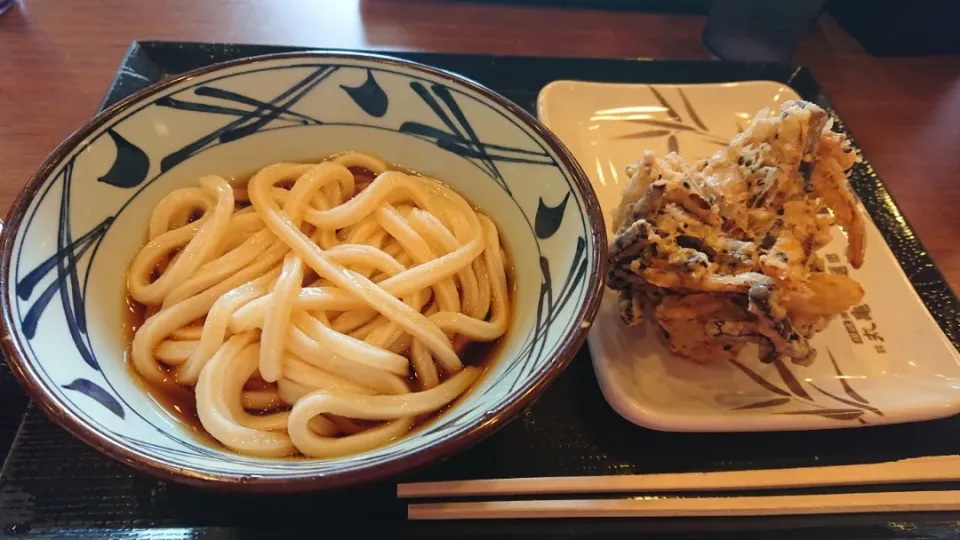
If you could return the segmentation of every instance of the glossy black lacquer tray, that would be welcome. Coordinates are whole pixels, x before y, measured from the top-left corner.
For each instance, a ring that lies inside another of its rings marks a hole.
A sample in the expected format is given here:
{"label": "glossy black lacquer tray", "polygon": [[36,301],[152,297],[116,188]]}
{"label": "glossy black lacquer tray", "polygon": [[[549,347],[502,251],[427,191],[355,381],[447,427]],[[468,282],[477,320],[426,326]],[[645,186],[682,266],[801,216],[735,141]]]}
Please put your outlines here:
{"label": "glossy black lacquer tray", "polygon": [[[26,538],[278,538],[381,534],[427,538],[637,538],[835,538],[956,538],[960,529],[960,514],[882,515],[762,518],[571,520],[516,522],[406,522],[404,505],[396,499],[394,481],[328,494],[289,496],[227,496],[163,483],[100,455],[73,438],[28,403],[4,365],[0,369],[0,457],[6,458],[0,477],[0,534]],[[401,479],[411,480],[735,470],[865,463],[960,452],[960,418],[895,426],[821,432],[730,434],[670,434],[641,429],[620,418],[603,400],[593,374],[588,350],[584,346],[571,365],[536,404],[496,434],[465,453]],[[829,102],[808,70],[765,64],[505,57],[414,53],[392,53],[463,74],[489,86],[533,113],[539,89],[554,79],[578,79],[615,82],[684,83],[775,79],[793,87],[802,97],[829,108]],[[897,211],[879,179],[865,166],[858,166],[853,177],[855,187],[930,310],[955,345],[960,334],[959,302]],[[265,46],[155,42],[139,42],[130,48],[104,101],[103,108],[164,77],[219,61],[293,49]],[[950,485],[910,485],[885,489],[956,489]]]}

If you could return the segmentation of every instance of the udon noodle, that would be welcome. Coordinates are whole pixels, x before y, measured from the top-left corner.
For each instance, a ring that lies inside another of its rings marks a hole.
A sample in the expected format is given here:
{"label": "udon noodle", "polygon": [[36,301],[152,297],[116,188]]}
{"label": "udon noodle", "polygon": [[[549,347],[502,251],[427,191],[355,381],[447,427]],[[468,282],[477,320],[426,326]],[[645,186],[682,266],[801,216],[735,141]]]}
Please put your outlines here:
{"label": "udon noodle", "polygon": [[[383,445],[407,433],[418,419],[447,407],[477,380],[481,369],[464,364],[460,353],[469,342],[498,340],[507,330],[510,314],[505,259],[496,225],[451,189],[432,179],[389,169],[385,162],[366,154],[347,153],[316,164],[280,163],[262,168],[243,187],[216,176],[199,178],[199,187],[180,188],[159,201],[149,220],[147,241],[130,264],[127,293],[146,308],[146,318],[133,337],[129,356],[136,371],[151,384],[194,387],[197,414],[204,429],[224,446],[243,454],[266,457],[301,455],[324,458],[356,453]],[[355,172],[370,171],[372,178]]]}

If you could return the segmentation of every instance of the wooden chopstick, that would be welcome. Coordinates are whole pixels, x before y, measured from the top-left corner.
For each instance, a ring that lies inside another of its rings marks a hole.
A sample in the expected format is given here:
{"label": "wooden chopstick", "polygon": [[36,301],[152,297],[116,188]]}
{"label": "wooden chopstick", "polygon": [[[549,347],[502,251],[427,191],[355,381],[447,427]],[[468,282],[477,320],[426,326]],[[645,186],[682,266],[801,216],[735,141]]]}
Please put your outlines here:
{"label": "wooden chopstick", "polygon": [[408,508],[408,519],[415,520],[582,518],[717,516],[741,516],[862,513],[885,512],[952,511],[960,510],[960,491],[922,491],[918,492],[882,492],[847,494],[756,496],[742,497],[670,498],[647,497],[624,499],[546,500],[437,503],[410,504]]}
{"label": "wooden chopstick", "polygon": [[397,491],[399,498],[451,497],[591,493],[701,491],[758,489],[779,489],[832,486],[960,481],[960,456],[934,456],[875,464],[699,473],[522,478],[433,482],[398,484]]}

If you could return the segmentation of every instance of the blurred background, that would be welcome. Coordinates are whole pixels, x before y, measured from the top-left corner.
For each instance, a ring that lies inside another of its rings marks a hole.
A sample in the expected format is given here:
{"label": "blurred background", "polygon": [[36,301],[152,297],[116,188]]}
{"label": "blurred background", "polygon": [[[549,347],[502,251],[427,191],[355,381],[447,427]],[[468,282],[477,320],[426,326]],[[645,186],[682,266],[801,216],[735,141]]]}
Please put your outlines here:
{"label": "blurred background", "polygon": [[801,37],[821,14],[827,13],[868,52],[878,56],[907,56],[960,53],[960,0],[662,0],[481,0],[487,3],[515,4],[687,14],[709,15],[704,35],[704,44],[714,56],[734,60],[760,60],[789,62]]}
{"label": "blurred background", "polygon": [[[588,11],[625,11],[635,15],[644,13],[689,16],[706,16],[702,44],[712,57],[723,59],[791,62],[801,40],[815,22],[825,15],[856,40],[865,52],[880,57],[936,55],[960,53],[960,0],[432,0],[219,0],[215,2],[194,2],[194,7],[184,9],[182,1],[172,0],[153,5],[156,0],[98,0],[99,8],[131,10],[140,3],[142,11],[162,11],[194,16],[198,13],[233,12],[238,19],[223,21],[228,25],[234,25],[251,14],[257,14],[257,22],[283,24],[285,17],[296,17],[299,22],[305,14],[313,12],[330,20],[346,20],[351,12],[360,11],[357,23],[368,23],[365,10],[376,10],[375,18],[384,11],[383,5],[390,4],[415,12],[448,4],[500,5],[506,17],[511,8],[563,8]],[[63,0],[0,0],[0,14],[9,11],[49,10],[63,7]],[[306,44],[300,35],[303,31],[288,18],[291,34],[285,42],[292,44]],[[532,27],[543,23],[538,16],[528,21]],[[338,31],[363,31],[359,24]],[[201,4],[215,4],[205,8]]]}

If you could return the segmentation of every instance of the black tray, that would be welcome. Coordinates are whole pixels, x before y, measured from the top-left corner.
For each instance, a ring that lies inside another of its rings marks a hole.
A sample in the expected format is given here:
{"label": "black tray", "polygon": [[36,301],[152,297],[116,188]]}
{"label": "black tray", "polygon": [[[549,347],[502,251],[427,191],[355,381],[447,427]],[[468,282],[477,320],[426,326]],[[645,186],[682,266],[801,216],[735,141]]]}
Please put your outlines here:
{"label": "black tray", "polygon": [[[0,456],[6,457],[0,478],[0,534],[28,538],[232,538],[318,536],[326,534],[379,532],[430,538],[554,538],[636,538],[640,533],[657,538],[907,538],[957,538],[959,514],[615,520],[564,520],[525,522],[405,522],[405,506],[395,498],[394,481],[330,494],[291,496],[231,496],[208,493],[161,482],[95,453],[30,406],[20,424],[26,401],[6,367],[0,373]],[[593,374],[589,353],[584,347],[566,371],[534,406],[495,435],[466,452],[400,480],[737,470],[867,463],[960,452],[960,418],[893,426],[821,432],[730,434],[670,434],[641,429],[620,418],[603,400]],[[808,70],[765,64],[505,57],[415,53],[390,53],[458,72],[485,84],[534,113],[538,90],[554,79],[581,79],[616,82],[712,82],[764,79],[788,83],[804,98],[829,108],[830,103]],[[929,309],[956,346],[960,332],[960,303],[899,214],[879,180],[866,163],[854,170],[854,185]],[[296,49],[266,46],[155,42],[138,42],[131,47],[104,100],[103,107],[165,77],[208,64],[241,57]],[[943,489],[957,486],[913,485],[886,489]]]}

